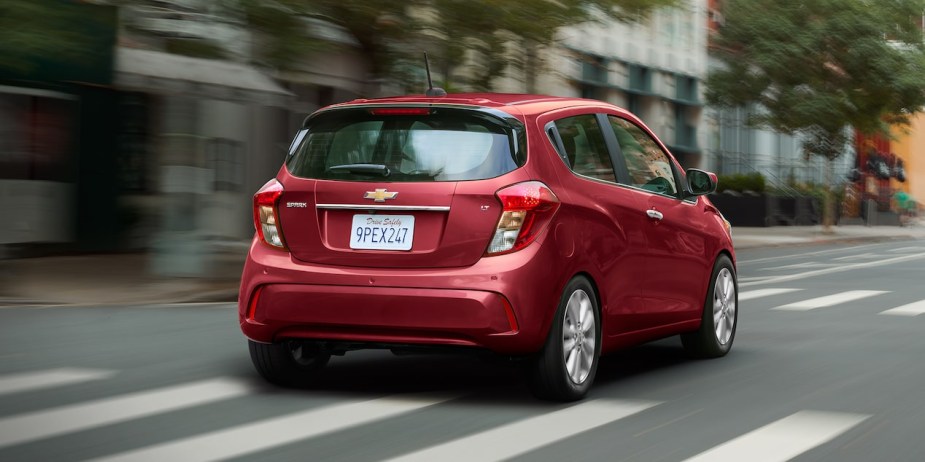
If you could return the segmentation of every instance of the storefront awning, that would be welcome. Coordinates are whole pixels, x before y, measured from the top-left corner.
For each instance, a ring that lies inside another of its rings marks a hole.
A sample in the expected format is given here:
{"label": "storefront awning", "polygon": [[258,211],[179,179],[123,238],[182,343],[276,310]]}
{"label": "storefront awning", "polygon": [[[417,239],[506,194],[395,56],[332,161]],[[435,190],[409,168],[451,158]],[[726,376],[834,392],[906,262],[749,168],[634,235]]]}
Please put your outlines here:
{"label": "storefront awning", "polygon": [[189,57],[156,51],[117,47],[115,57],[115,86],[121,89],[164,94],[180,94],[220,100],[244,102],[269,106],[288,107],[294,95],[257,69],[238,63]]}

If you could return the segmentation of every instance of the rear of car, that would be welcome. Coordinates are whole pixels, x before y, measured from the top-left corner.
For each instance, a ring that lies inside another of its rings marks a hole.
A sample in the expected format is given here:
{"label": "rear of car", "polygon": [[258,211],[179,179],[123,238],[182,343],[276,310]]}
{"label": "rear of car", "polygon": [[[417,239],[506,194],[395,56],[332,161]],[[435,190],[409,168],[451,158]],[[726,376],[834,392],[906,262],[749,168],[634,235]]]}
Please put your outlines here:
{"label": "rear of car", "polygon": [[319,341],[326,351],[337,353],[360,347],[467,346],[509,354],[529,353],[541,347],[544,317],[524,312],[516,314],[513,307],[539,307],[536,292],[521,289],[552,279],[525,271],[528,261],[554,262],[553,250],[527,246],[541,236],[557,210],[558,200],[543,183],[533,180],[527,169],[527,131],[522,121],[504,111],[474,106],[400,104],[350,104],[318,112],[307,120],[279,174],[254,196],[256,235],[242,279],[240,321],[243,332],[253,341],[267,343],[291,339]]}

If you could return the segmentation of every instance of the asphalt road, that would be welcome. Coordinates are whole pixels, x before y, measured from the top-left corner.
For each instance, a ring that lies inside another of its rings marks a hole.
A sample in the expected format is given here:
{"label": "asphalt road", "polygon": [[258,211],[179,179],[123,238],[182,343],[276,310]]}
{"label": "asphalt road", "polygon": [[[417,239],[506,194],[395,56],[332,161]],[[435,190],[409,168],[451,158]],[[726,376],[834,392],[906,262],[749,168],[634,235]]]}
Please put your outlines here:
{"label": "asphalt road", "polygon": [[317,384],[305,390],[282,390],[263,384],[253,372],[232,304],[114,307],[0,307],[0,461],[126,460],[294,460],[369,461],[386,459],[444,461],[520,460],[659,461],[706,460],[753,461],[925,461],[925,315],[925,260],[925,240],[887,243],[757,249],[739,252],[740,324],[733,352],[723,359],[688,361],[675,337],[604,357],[594,389],[583,403],[549,404],[532,399],[515,365],[454,356],[395,356],[387,352],[358,352],[334,358]]}

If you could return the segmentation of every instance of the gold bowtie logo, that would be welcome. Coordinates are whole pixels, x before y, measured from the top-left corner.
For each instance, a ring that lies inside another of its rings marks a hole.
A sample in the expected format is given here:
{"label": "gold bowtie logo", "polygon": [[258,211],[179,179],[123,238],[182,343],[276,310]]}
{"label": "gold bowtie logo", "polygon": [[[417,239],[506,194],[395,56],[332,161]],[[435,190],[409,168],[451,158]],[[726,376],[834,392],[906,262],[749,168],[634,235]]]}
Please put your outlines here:
{"label": "gold bowtie logo", "polygon": [[367,191],[364,196],[365,199],[372,199],[376,202],[385,202],[386,199],[393,199],[397,196],[398,192],[389,192],[385,189],[375,189],[375,191]]}

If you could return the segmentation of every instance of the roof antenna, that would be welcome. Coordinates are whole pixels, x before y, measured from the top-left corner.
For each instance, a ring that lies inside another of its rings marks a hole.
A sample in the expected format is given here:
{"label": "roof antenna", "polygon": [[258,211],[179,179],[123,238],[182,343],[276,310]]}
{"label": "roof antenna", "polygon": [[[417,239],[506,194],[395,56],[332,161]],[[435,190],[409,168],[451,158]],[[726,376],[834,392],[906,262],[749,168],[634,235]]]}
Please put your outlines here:
{"label": "roof antenna", "polygon": [[447,92],[443,89],[438,87],[434,87],[432,81],[427,54],[425,51],[424,55],[426,72],[427,78],[428,88],[425,93],[426,96],[433,97],[439,97],[446,96]]}

